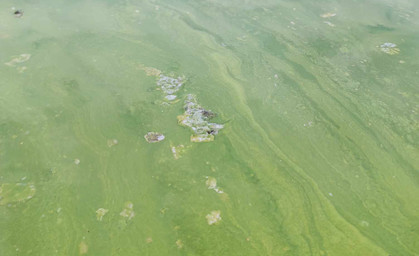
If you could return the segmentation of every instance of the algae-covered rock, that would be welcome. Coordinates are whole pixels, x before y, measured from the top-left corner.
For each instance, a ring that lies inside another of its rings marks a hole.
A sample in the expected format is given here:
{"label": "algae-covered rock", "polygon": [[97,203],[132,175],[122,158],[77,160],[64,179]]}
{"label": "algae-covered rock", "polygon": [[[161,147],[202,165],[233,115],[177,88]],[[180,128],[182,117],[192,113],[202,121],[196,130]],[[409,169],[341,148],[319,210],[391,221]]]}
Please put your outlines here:
{"label": "algae-covered rock", "polygon": [[160,142],[160,141],[164,140],[165,136],[163,134],[156,132],[148,132],[144,137],[148,143],[153,143]]}
{"label": "algae-covered rock", "polygon": [[30,199],[35,195],[36,189],[34,185],[29,183],[14,183],[16,184],[10,183],[3,183],[0,188],[0,206],[2,205],[6,205],[11,203],[15,203],[24,202]]}
{"label": "algae-covered rock", "polygon": [[184,108],[186,112],[182,115],[178,116],[178,121],[180,125],[185,126],[191,128],[194,133],[191,137],[191,142],[209,142],[214,140],[214,135],[218,134],[218,131],[224,127],[222,124],[211,123],[208,121],[216,116],[216,114],[209,110],[204,109],[197,103],[196,96],[190,94],[186,96]]}

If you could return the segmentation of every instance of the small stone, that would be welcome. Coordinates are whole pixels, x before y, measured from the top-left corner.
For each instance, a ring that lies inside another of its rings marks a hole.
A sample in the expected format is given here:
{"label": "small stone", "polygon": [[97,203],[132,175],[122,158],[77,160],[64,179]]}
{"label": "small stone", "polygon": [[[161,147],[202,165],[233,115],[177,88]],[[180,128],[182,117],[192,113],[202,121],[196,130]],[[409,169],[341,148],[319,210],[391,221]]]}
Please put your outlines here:
{"label": "small stone", "polygon": [[80,164],[80,160],[76,158],[74,161],[75,164],[78,165]]}

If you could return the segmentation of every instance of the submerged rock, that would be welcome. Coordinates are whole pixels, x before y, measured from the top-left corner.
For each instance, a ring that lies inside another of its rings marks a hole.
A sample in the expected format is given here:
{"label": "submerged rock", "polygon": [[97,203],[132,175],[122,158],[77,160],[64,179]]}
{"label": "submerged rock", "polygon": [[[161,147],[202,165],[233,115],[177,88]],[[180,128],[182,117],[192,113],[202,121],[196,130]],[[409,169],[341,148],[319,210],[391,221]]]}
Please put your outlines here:
{"label": "submerged rock", "polygon": [[163,140],[164,140],[165,136],[163,134],[155,132],[148,132],[144,137],[148,143],[154,143],[159,142]]}
{"label": "submerged rock", "polygon": [[196,96],[189,94],[186,98],[184,108],[186,112],[182,115],[178,116],[178,120],[179,124],[183,126],[190,127],[194,133],[191,137],[191,142],[209,142],[214,140],[214,135],[218,134],[218,131],[225,127],[220,124],[213,123],[207,122],[211,119],[217,115],[209,110],[204,109],[197,103]]}
{"label": "submerged rock", "polygon": [[0,187],[0,206],[9,204],[14,203],[24,202],[30,199],[35,195],[36,189],[34,185],[33,184],[23,183],[3,183]]}
{"label": "submerged rock", "polygon": [[221,214],[222,213],[218,210],[216,211],[211,211],[211,213],[207,215],[206,214],[207,223],[210,225],[212,225],[217,223],[222,220],[221,219],[220,213]]}

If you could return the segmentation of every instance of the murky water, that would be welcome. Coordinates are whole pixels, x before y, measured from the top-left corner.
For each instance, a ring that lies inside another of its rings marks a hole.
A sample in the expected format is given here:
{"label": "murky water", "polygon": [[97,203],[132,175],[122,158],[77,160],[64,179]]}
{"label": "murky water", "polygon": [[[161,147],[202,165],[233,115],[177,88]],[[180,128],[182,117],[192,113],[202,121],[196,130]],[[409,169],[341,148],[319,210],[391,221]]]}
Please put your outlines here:
{"label": "murky water", "polygon": [[0,255],[346,255],[419,255],[419,85],[419,2],[414,0],[253,1],[245,0],[169,1],[99,0],[73,1],[1,0],[0,9]]}

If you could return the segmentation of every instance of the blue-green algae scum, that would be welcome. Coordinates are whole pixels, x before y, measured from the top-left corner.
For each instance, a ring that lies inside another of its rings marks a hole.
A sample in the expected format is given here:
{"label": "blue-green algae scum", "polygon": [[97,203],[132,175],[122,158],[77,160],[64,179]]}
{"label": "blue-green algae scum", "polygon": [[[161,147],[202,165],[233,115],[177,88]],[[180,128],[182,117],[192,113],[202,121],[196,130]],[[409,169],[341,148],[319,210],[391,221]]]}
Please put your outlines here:
{"label": "blue-green algae scum", "polygon": [[197,255],[233,255],[411,256],[419,253],[419,1],[413,0],[111,0],[1,0],[0,5],[0,255],[122,255]]}

